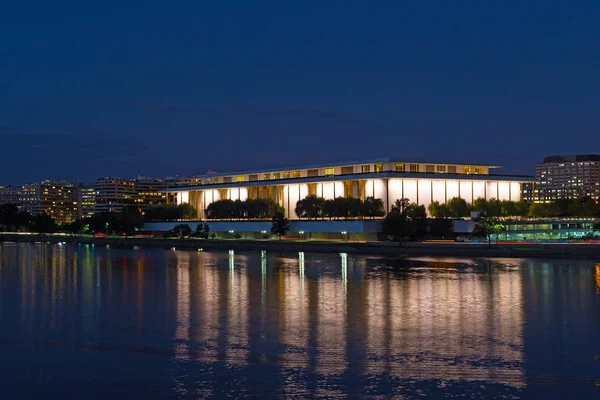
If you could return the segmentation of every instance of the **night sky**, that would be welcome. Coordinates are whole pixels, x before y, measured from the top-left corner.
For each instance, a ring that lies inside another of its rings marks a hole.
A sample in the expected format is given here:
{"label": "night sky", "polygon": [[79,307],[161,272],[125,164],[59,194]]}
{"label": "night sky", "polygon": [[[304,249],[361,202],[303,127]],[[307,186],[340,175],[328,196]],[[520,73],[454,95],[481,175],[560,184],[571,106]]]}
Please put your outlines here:
{"label": "night sky", "polygon": [[93,180],[100,176],[163,176],[203,174],[209,168],[220,171],[368,158],[397,157],[407,160],[458,161],[504,165],[502,172],[532,174],[533,164],[552,154],[600,153],[600,1],[461,1],[257,1],[237,1],[119,2],[3,2],[0,8],[0,184],[16,184],[47,179]]}

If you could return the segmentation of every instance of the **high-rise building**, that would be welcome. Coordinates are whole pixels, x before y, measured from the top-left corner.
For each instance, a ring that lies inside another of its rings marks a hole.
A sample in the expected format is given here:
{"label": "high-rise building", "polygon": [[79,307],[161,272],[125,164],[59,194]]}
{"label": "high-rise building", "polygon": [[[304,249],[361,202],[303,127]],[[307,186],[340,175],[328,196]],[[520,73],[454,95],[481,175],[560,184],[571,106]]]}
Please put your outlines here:
{"label": "high-rise building", "polygon": [[122,210],[124,206],[135,204],[136,194],[134,183],[134,181],[117,178],[106,177],[104,178],[98,178],[94,186],[96,194],[96,203],[94,209],[94,213],[111,212],[118,212]]}
{"label": "high-rise building", "polygon": [[0,186],[0,204],[19,204],[19,199],[21,192],[21,186],[16,186],[9,185],[7,186]]}
{"label": "high-rise building", "polygon": [[48,214],[58,223],[68,223],[78,219],[80,214],[79,207],[79,196],[78,185],[72,182],[58,181],[46,181],[42,182],[28,184],[21,186],[18,203],[21,210],[27,211],[34,216],[44,213]]}
{"label": "high-rise building", "polygon": [[82,186],[79,188],[80,196],[79,194],[80,200],[80,217],[86,218],[92,216],[94,213],[94,209],[96,205],[96,191],[94,187],[86,186]]}
{"label": "high-rise building", "polygon": [[136,194],[135,199],[135,204],[139,206],[143,210],[149,206],[160,204],[165,204],[167,201],[167,194],[165,191],[169,186],[169,182],[167,181],[145,177],[138,177],[134,182],[134,186]]}
{"label": "high-rise building", "polygon": [[535,184],[533,194],[534,202],[551,202],[560,199],[567,199],[580,198],[588,196],[596,200],[600,198],[600,155],[576,155],[574,156],[551,156],[545,158],[543,164],[535,165]]}

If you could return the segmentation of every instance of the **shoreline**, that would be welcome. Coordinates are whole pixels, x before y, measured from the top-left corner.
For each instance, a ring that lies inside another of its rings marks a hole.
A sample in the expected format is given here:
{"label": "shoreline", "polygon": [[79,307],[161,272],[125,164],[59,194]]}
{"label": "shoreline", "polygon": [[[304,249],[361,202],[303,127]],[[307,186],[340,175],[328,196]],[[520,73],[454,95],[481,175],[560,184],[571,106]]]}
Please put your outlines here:
{"label": "shoreline", "polygon": [[0,243],[36,243],[43,242],[57,244],[63,242],[73,244],[92,244],[100,246],[108,246],[120,249],[133,249],[134,247],[198,251],[199,250],[269,251],[290,252],[343,253],[362,255],[370,255],[400,257],[411,256],[465,257],[504,258],[540,258],[597,259],[600,263],[600,244],[493,244],[491,250],[487,244],[405,242],[400,244],[389,242],[340,242],[273,240],[171,239],[139,238],[116,238],[80,236],[47,236],[15,234],[0,234]]}

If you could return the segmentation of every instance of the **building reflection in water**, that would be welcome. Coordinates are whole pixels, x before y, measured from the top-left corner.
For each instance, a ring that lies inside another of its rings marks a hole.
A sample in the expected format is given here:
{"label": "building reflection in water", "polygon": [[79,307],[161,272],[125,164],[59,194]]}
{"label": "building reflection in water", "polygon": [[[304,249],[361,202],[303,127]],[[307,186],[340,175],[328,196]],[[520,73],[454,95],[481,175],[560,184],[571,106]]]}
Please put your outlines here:
{"label": "building reflection in water", "polygon": [[595,267],[595,277],[596,289],[596,293],[600,295],[600,264],[596,264]]}
{"label": "building reflection in water", "polygon": [[[414,270],[408,278],[389,273],[364,276],[366,259],[352,260],[352,278],[349,282],[349,255],[339,254],[339,267],[326,272],[318,262],[314,266],[316,272],[306,276],[306,268],[314,263],[301,252],[295,259],[275,259],[275,269],[270,273],[267,268],[269,258],[264,251],[260,256],[260,273],[256,286],[247,264],[247,256],[227,254],[227,273],[219,267],[221,258],[210,253],[195,253],[197,277],[190,281],[190,253],[178,252],[176,354],[188,354],[187,341],[192,340],[200,349],[195,354],[205,361],[218,359],[222,353],[226,363],[233,366],[246,364],[250,355],[265,356],[266,349],[258,350],[249,347],[269,345],[253,336],[268,335],[277,339],[281,352],[279,358],[282,369],[313,370],[323,377],[341,375],[351,365],[367,374],[387,373],[407,379],[479,380],[519,387],[523,385],[522,362],[523,309],[521,275],[519,271],[505,271],[501,273],[479,274],[461,270],[453,264],[427,264]],[[193,337],[189,337],[190,307],[195,310]]]}
{"label": "building reflection in water", "polygon": [[[64,315],[77,315],[83,333],[118,332],[112,341],[127,340],[127,334],[137,334],[132,343],[165,340],[179,369],[172,375],[176,385],[189,386],[184,368],[191,362],[236,368],[261,365],[283,393],[300,391],[314,396],[339,395],[339,391],[323,383],[335,380],[387,374],[398,379],[483,381],[517,387],[522,387],[524,306],[523,277],[530,271],[482,265],[468,268],[452,262],[394,261],[357,257],[343,253],[332,255],[292,254],[286,257],[265,252],[250,254],[175,251],[126,253],[104,248],[95,254],[92,248],[82,247],[75,252],[54,246],[39,246],[26,257],[17,257],[19,246],[2,246],[0,257],[18,260],[18,268],[0,262],[0,284],[8,278],[19,282],[12,293],[0,293],[0,317],[7,311],[5,303],[11,294],[19,301],[12,312],[26,335],[49,326],[67,330],[72,322]],[[541,277],[531,284],[531,296],[540,304],[550,290],[548,280]],[[600,264],[586,275],[589,290],[600,290]],[[220,397],[216,377],[203,383],[203,396]],[[546,274],[545,268],[537,268],[536,275]],[[313,383],[307,381],[307,373],[314,377]],[[548,310],[535,310],[540,317]],[[589,278],[595,272],[595,287]]]}
{"label": "building reflection in water", "polygon": [[176,358],[180,358],[187,359],[189,356],[191,301],[190,272],[190,261],[192,253],[184,251],[175,251],[177,261],[176,270],[177,275],[176,288],[176,315],[175,344],[174,352]]}

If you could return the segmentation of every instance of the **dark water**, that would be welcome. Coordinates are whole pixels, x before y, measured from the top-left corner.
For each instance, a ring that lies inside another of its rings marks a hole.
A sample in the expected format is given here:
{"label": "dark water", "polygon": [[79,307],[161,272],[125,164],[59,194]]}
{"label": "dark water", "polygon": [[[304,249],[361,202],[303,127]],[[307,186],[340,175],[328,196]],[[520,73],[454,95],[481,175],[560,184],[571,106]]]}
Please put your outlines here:
{"label": "dark water", "polygon": [[600,266],[588,261],[429,259],[399,260],[338,255],[297,254],[238,254],[150,250],[120,250],[86,247],[0,244],[0,399],[233,398],[423,398],[600,398]]}

